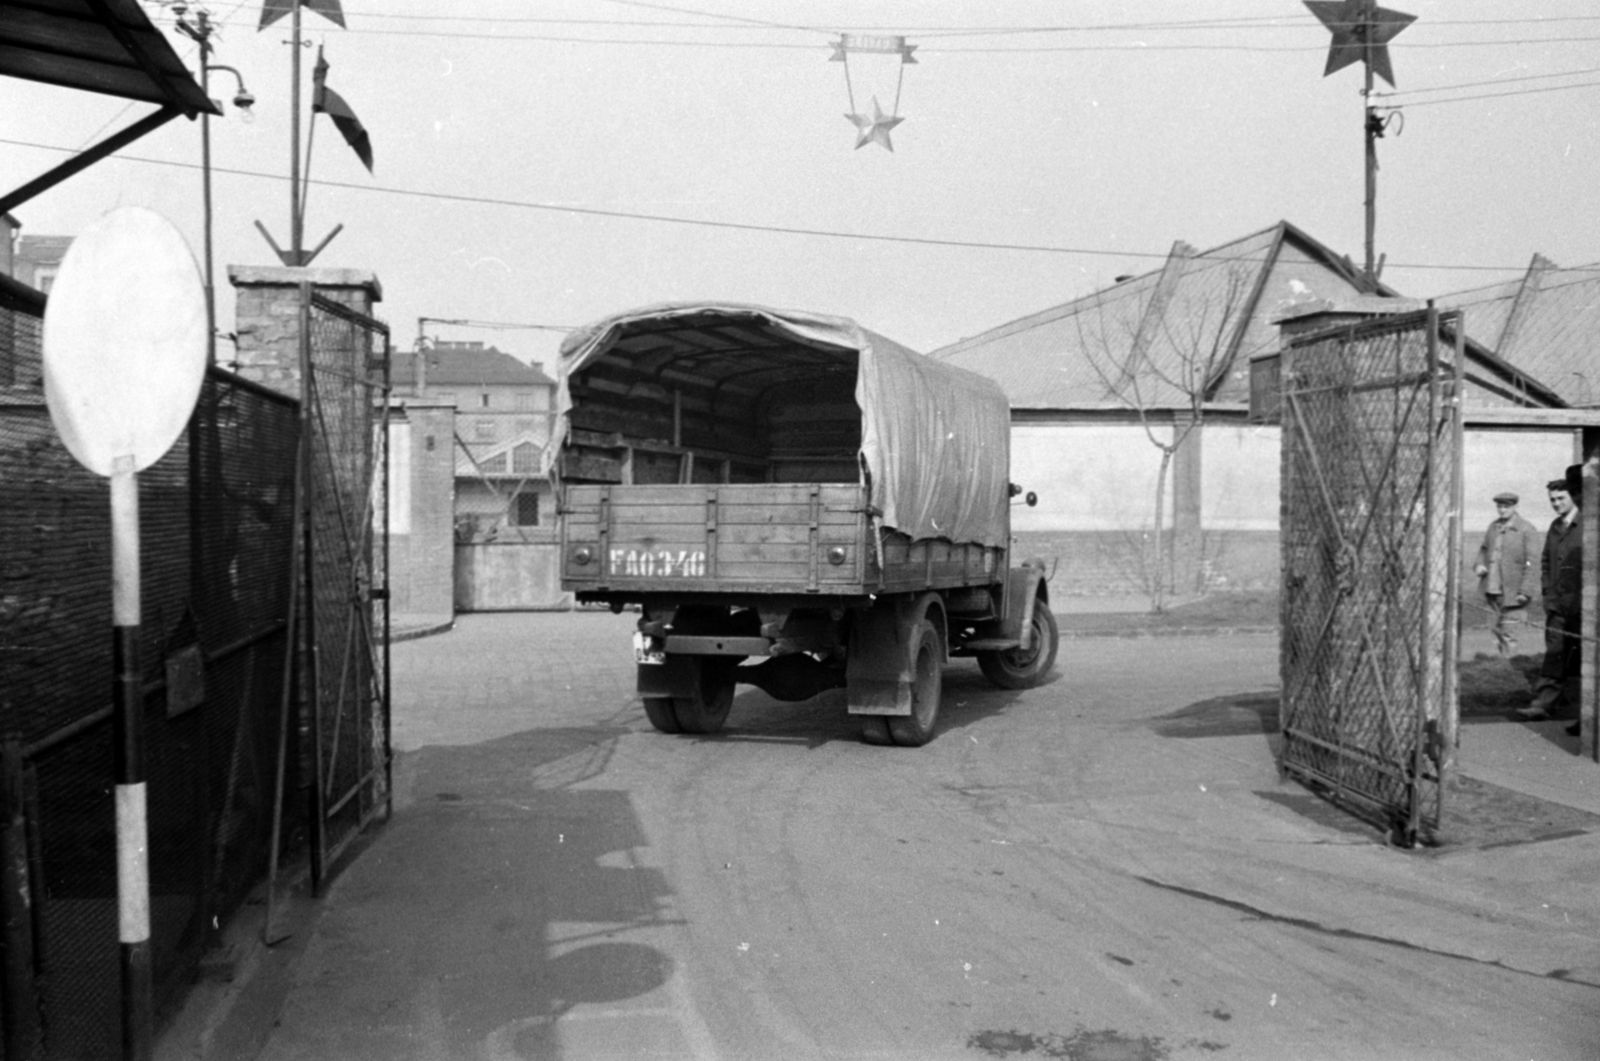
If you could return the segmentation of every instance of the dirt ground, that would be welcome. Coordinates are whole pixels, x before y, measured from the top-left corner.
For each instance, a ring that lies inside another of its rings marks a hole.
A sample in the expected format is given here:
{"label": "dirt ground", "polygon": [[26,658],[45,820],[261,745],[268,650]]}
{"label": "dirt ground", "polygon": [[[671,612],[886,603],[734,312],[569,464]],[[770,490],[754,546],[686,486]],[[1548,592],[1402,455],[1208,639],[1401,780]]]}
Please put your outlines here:
{"label": "dirt ground", "polygon": [[[1448,841],[1431,850],[1436,853],[1552,840],[1600,829],[1600,818],[1584,811],[1514,792],[1458,773],[1447,774],[1440,834]],[[1058,621],[1065,636],[1151,636],[1273,630],[1279,625],[1279,597],[1272,593],[1219,594],[1179,604],[1163,612],[1058,614]],[[1541,658],[1538,653],[1519,654],[1507,659],[1479,652],[1472,658],[1461,662],[1458,669],[1460,716],[1467,740],[1479,726],[1524,724],[1511,713],[1529,701]],[[1259,732],[1274,736],[1278,729],[1278,696],[1256,693],[1198,703],[1154,722],[1155,729],[1169,736],[1223,736]],[[1279,796],[1294,811],[1342,830],[1368,834],[1379,825],[1363,819],[1358,808],[1344,807],[1309,791]]]}

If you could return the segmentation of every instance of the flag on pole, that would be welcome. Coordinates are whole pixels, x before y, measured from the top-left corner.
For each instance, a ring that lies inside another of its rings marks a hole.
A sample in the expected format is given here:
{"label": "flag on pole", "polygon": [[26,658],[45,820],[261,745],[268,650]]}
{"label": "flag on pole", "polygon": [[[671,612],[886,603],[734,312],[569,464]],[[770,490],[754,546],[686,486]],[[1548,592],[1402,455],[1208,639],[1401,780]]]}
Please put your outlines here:
{"label": "flag on pole", "polygon": [[261,15],[258,31],[266,28],[274,22],[290,13],[297,1],[302,6],[320,14],[342,28],[346,28],[341,6],[341,0],[265,0]]}
{"label": "flag on pole", "polygon": [[327,113],[348,144],[353,149],[370,173],[373,169],[373,155],[369,137],[362,123],[344,99],[325,84],[327,72],[329,68],[320,48],[313,75],[314,87],[312,102],[312,112]]}

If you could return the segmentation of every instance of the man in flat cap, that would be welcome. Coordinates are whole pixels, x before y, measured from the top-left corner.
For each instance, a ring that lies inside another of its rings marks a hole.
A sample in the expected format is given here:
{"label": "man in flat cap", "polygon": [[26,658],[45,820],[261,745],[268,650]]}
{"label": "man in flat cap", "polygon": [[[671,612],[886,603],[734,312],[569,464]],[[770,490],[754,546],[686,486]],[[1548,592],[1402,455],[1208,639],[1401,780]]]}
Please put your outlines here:
{"label": "man in flat cap", "polygon": [[1503,491],[1493,497],[1498,517],[1490,523],[1477,555],[1475,570],[1490,611],[1490,628],[1495,637],[1499,654],[1503,657],[1511,656],[1516,646],[1514,626],[1518,624],[1530,599],[1531,571],[1537,532],[1533,525],[1517,512],[1518,494]]}
{"label": "man in flat cap", "polygon": [[1563,699],[1577,703],[1581,664],[1582,530],[1578,516],[1578,502],[1582,493],[1581,466],[1573,465],[1563,479],[1551,480],[1547,485],[1550,503],[1556,515],[1546,536],[1541,557],[1541,581],[1545,621],[1545,651],[1532,702],[1515,713],[1527,721],[1549,719]]}

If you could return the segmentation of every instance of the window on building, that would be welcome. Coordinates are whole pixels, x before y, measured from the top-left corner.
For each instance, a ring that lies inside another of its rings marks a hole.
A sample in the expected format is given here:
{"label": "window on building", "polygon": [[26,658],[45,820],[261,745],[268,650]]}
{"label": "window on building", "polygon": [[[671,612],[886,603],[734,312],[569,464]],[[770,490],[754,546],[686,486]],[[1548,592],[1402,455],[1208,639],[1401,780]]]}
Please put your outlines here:
{"label": "window on building", "polygon": [[439,391],[438,397],[441,402],[447,403],[452,405],[456,404],[457,396],[455,392],[451,391]]}
{"label": "window on building", "polygon": [[480,408],[488,409],[491,404],[491,397],[488,392],[480,393]]}
{"label": "window on building", "polygon": [[506,472],[506,454],[501,454],[486,458],[479,462],[479,466],[485,474],[502,474]]}
{"label": "window on building", "polygon": [[537,429],[537,424],[535,420],[531,418],[519,418],[515,420],[515,432],[519,435],[532,433]]}
{"label": "window on building", "polygon": [[517,392],[515,395],[515,408],[519,410],[530,410],[534,408],[534,396],[532,392]]}
{"label": "window on building", "polygon": [[517,473],[532,473],[538,471],[539,457],[539,448],[531,443],[521,443],[514,448],[512,456],[512,472]]}
{"label": "window on building", "polygon": [[525,527],[539,525],[539,495],[531,491],[526,491],[513,496],[509,515],[511,525]]}
{"label": "window on building", "polygon": [[474,422],[474,439],[480,441],[493,441],[496,437],[496,428],[495,421],[491,419],[479,419]]}

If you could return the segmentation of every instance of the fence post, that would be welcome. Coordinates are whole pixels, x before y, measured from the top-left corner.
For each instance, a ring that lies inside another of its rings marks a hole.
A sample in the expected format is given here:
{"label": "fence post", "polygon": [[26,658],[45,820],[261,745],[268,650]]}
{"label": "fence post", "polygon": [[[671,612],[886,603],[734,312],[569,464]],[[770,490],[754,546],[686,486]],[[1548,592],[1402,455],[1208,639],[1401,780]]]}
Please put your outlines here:
{"label": "fence post", "polygon": [[29,861],[22,743],[14,734],[0,741],[0,926],[0,942],[3,946],[3,1000],[0,1004],[0,1020],[3,1024],[5,1058],[20,1060],[36,1057],[41,1027],[35,981],[32,899],[29,876]]}

